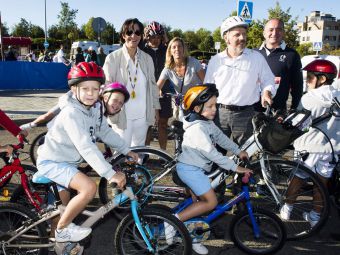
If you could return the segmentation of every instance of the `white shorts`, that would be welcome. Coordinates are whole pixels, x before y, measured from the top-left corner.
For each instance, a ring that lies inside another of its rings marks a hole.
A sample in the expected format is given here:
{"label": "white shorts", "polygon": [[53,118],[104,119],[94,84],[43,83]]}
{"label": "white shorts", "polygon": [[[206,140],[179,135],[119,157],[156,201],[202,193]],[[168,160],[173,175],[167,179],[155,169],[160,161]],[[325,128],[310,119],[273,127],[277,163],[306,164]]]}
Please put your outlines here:
{"label": "white shorts", "polygon": [[335,165],[330,163],[332,160],[332,154],[328,153],[310,153],[305,161],[303,161],[303,164],[314,172],[325,178],[330,178],[334,169]]}
{"label": "white shorts", "polygon": [[48,160],[46,160],[39,162],[38,160],[37,164],[37,168],[40,174],[54,182],[58,184],[58,190],[60,191],[64,189],[68,189],[70,183],[72,179],[79,171],[77,168],[77,165],[69,164],[71,163],[61,162],[56,162]]}

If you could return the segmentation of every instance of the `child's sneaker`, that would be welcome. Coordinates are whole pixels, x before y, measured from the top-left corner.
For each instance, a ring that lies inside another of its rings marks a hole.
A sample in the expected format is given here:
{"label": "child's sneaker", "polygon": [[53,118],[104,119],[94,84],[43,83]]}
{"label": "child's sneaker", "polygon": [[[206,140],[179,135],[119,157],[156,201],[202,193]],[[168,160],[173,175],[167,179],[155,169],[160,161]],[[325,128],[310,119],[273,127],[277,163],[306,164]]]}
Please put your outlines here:
{"label": "child's sneaker", "polygon": [[78,226],[73,223],[70,223],[68,226],[60,230],[56,229],[55,232],[55,238],[56,242],[78,242],[86,237],[90,234],[92,230],[91,228],[83,227]]}
{"label": "child's sneaker", "polygon": [[291,212],[293,208],[293,205],[289,205],[286,203],[281,207],[280,212],[280,216],[282,220],[289,220],[290,218]]}
{"label": "child's sneaker", "polygon": [[303,212],[303,218],[304,220],[309,222],[312,228],[313,227],[318,223],[318,222],[320,218],[319,214],[313,211],[309,212]]}
{"label": "child's sneaker", "polygon": [[167,222],[164,222],[164,230],[165,228],[164,232],[165,232],[166,243],[169,245],[173,244],[174,238],[174,237],[176,234],[176,232],[173,226],[168,224]]}
{"label": "child's sneaker", "polygon": [[199,254],[203,255],[208,254],[209,251],[208,250],[203,244],[199,243],[193,243],[192,245],[192,249],[198,254]]}

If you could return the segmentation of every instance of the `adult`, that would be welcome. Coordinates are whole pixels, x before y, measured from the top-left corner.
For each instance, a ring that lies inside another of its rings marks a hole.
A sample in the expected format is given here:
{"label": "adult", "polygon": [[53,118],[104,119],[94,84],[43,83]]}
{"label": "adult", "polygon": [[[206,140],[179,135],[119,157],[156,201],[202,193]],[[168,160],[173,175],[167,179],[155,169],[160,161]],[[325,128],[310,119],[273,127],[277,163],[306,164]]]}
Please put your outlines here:
{"label": "adult", "polygon": [[219,109],[219,113],[216,120],[224,133],[240,145],[252,134],[253,130],[251,120],[254,115],[254,104],[258,102],[260,93],[262,105],[266,103],[272,105],[272,97],[276,92],[276,88],[274,84],[274,77],[265,59],[259,52],[246,48],[246,37],[248,25],[243,19],[237,16],[232,16],[223,21],[220,30],[222,39],[226,42],[227,48],[210,59],[204,82],[205,83],[215,83],[219,91],[218,103]]}
{"label": "adult", "polygon": [[[157,84],[160,90],[162,89],[166,81],[169,80],[170,82],[170,86],[175,92],[180,94],[185,95],[186,91],[192,86],[202,84],[205,76],[205,73],[199,61],[194,58],[189,56],[184,40],[178,37],[174,37],[169,43],[166,53],[166,57],[165,66],[157,82]],[[180,108],[178,119],[181,120],[183,116],[183,112]]]}
{"label": "adult", "polygon": [[9,46],[8,47],[8,51],[5,56],[5,60],[8,61],[16,61],[17,59],[16,55],[11,45]]}
{"label": "adult", "polygon": [[[155,70],[154,74],[157,81],[164,67],[166,54],[166,48],[162,42],[165,32],[163,26],[157,22],[153,21],[146,26],[144,30],[144,34],[145,44],[143,50],[152,57],[154,65]],[[166,150],[167,142],[167,133],[168,121],[171,116],[172,118],[171,96],[164,96],[159,99],[161,108],[159,112],[158,131],[158,138],[159,144],[161,149]],[[150,145],[152,138],[152,129],[149,127],[146,141],[146,145]],[[165,95],[170,92],[169,82],[166,82],[162,89],[162,94]]]}
{"label": "adult", "polygon": [[57,62],[60,63],[65,63],[63,64],[68,65],[68,61],[65,56],[63,49],[64,49],[64,47],[61,43],[60,48],[57,53],[56,55],[57,57]]}
{"label": "adult", "polygon": [[76,65],[81,62],[84,62],[85,60],[82,50],[82,48],[81,47],[77,47],[76,50],[77,54],[76,52],[75,59],[75,63]]}
{"label": "adult", "polygon": [[99,47],[98,50],[97,56],[97,60],[96,61],[98,65],[102,67],[104,65],[105,59],[107,55],[104,52],[104,51],[103,47]]}
{"label": "adult", "polygon": [[284,22],[276,17],[268,21],[265,25],[263,35],[265,39],[258,51],[265,57],[275,77],[275,82],[278,86],[278,90],[273,100],[272,108],[283,113],[287,112],[287,102],[289,94],[291,94],[292,100],[290,110],[297,108],[303,93],[303,79],[301,70],[302,66],[300,57],[296,50],[289,48],[283,40],[285,32],[284,27]]}
{"label": "adult", "polygon": [[97,55],[95,51],[91,45],[88,50],[90,57],[90,61],[86,61],[88,62],[92,61],[93,62],[97,62]]}
{"label": "adult", "polygon": [[159,92],[155,81],[153,60],[149,55],[138,48],[143,36],[143,25],[138,19],[134,18],[125,20],[120,31],[120,39],[122,44],[121,48],[109,54],[106,58],[103,68],[106,78],[107,83],[112,82],[119,82],[126,85],[130,95],[130,99],[125,105],[119,114],[109,118],[109,121],[112,126],[125,140],[130,146],[144,146],[148,127],[155,124],[156,118],[158,121],[158,110],[160,109],[159,98]]}

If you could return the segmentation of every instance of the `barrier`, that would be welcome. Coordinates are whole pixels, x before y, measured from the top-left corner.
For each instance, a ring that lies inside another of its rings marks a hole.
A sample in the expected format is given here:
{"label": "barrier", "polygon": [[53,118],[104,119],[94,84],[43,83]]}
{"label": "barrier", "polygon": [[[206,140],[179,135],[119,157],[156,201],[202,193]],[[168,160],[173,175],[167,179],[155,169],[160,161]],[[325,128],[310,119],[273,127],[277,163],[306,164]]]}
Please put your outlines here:
{"label": "barrier", "polygon": [[28,62],[14,61],[0,62],[0,90],[11,90],[34,89],[68,89],[67,80],[67,74],[70,68],[61,63]]}

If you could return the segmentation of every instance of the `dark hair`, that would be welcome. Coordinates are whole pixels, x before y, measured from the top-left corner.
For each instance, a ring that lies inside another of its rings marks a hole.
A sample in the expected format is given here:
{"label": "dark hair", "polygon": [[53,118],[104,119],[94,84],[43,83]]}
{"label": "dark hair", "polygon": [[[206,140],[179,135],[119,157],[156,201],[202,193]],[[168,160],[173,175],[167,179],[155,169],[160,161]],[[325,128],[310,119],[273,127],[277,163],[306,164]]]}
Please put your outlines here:
{"label": "dark hair", "polygon": [[81,47],[77,47],[76,49],[77,53],[80,53],[78,54],[82,53],[82,48]]}
{"label": "dark hair", "polygon": [[136,18],[132,18],[125,20],[121,28],[120,35],[120,40],[122,45],[123,43],[124,45],[125,41],[123,37],[126,33],[128,30],[132,29],[132,30],[134,29],[134,25],[137,24],[141,33],[141,37],[140,44],[142,43],[143,39],[143,35],[144,27],[142,23]]}

